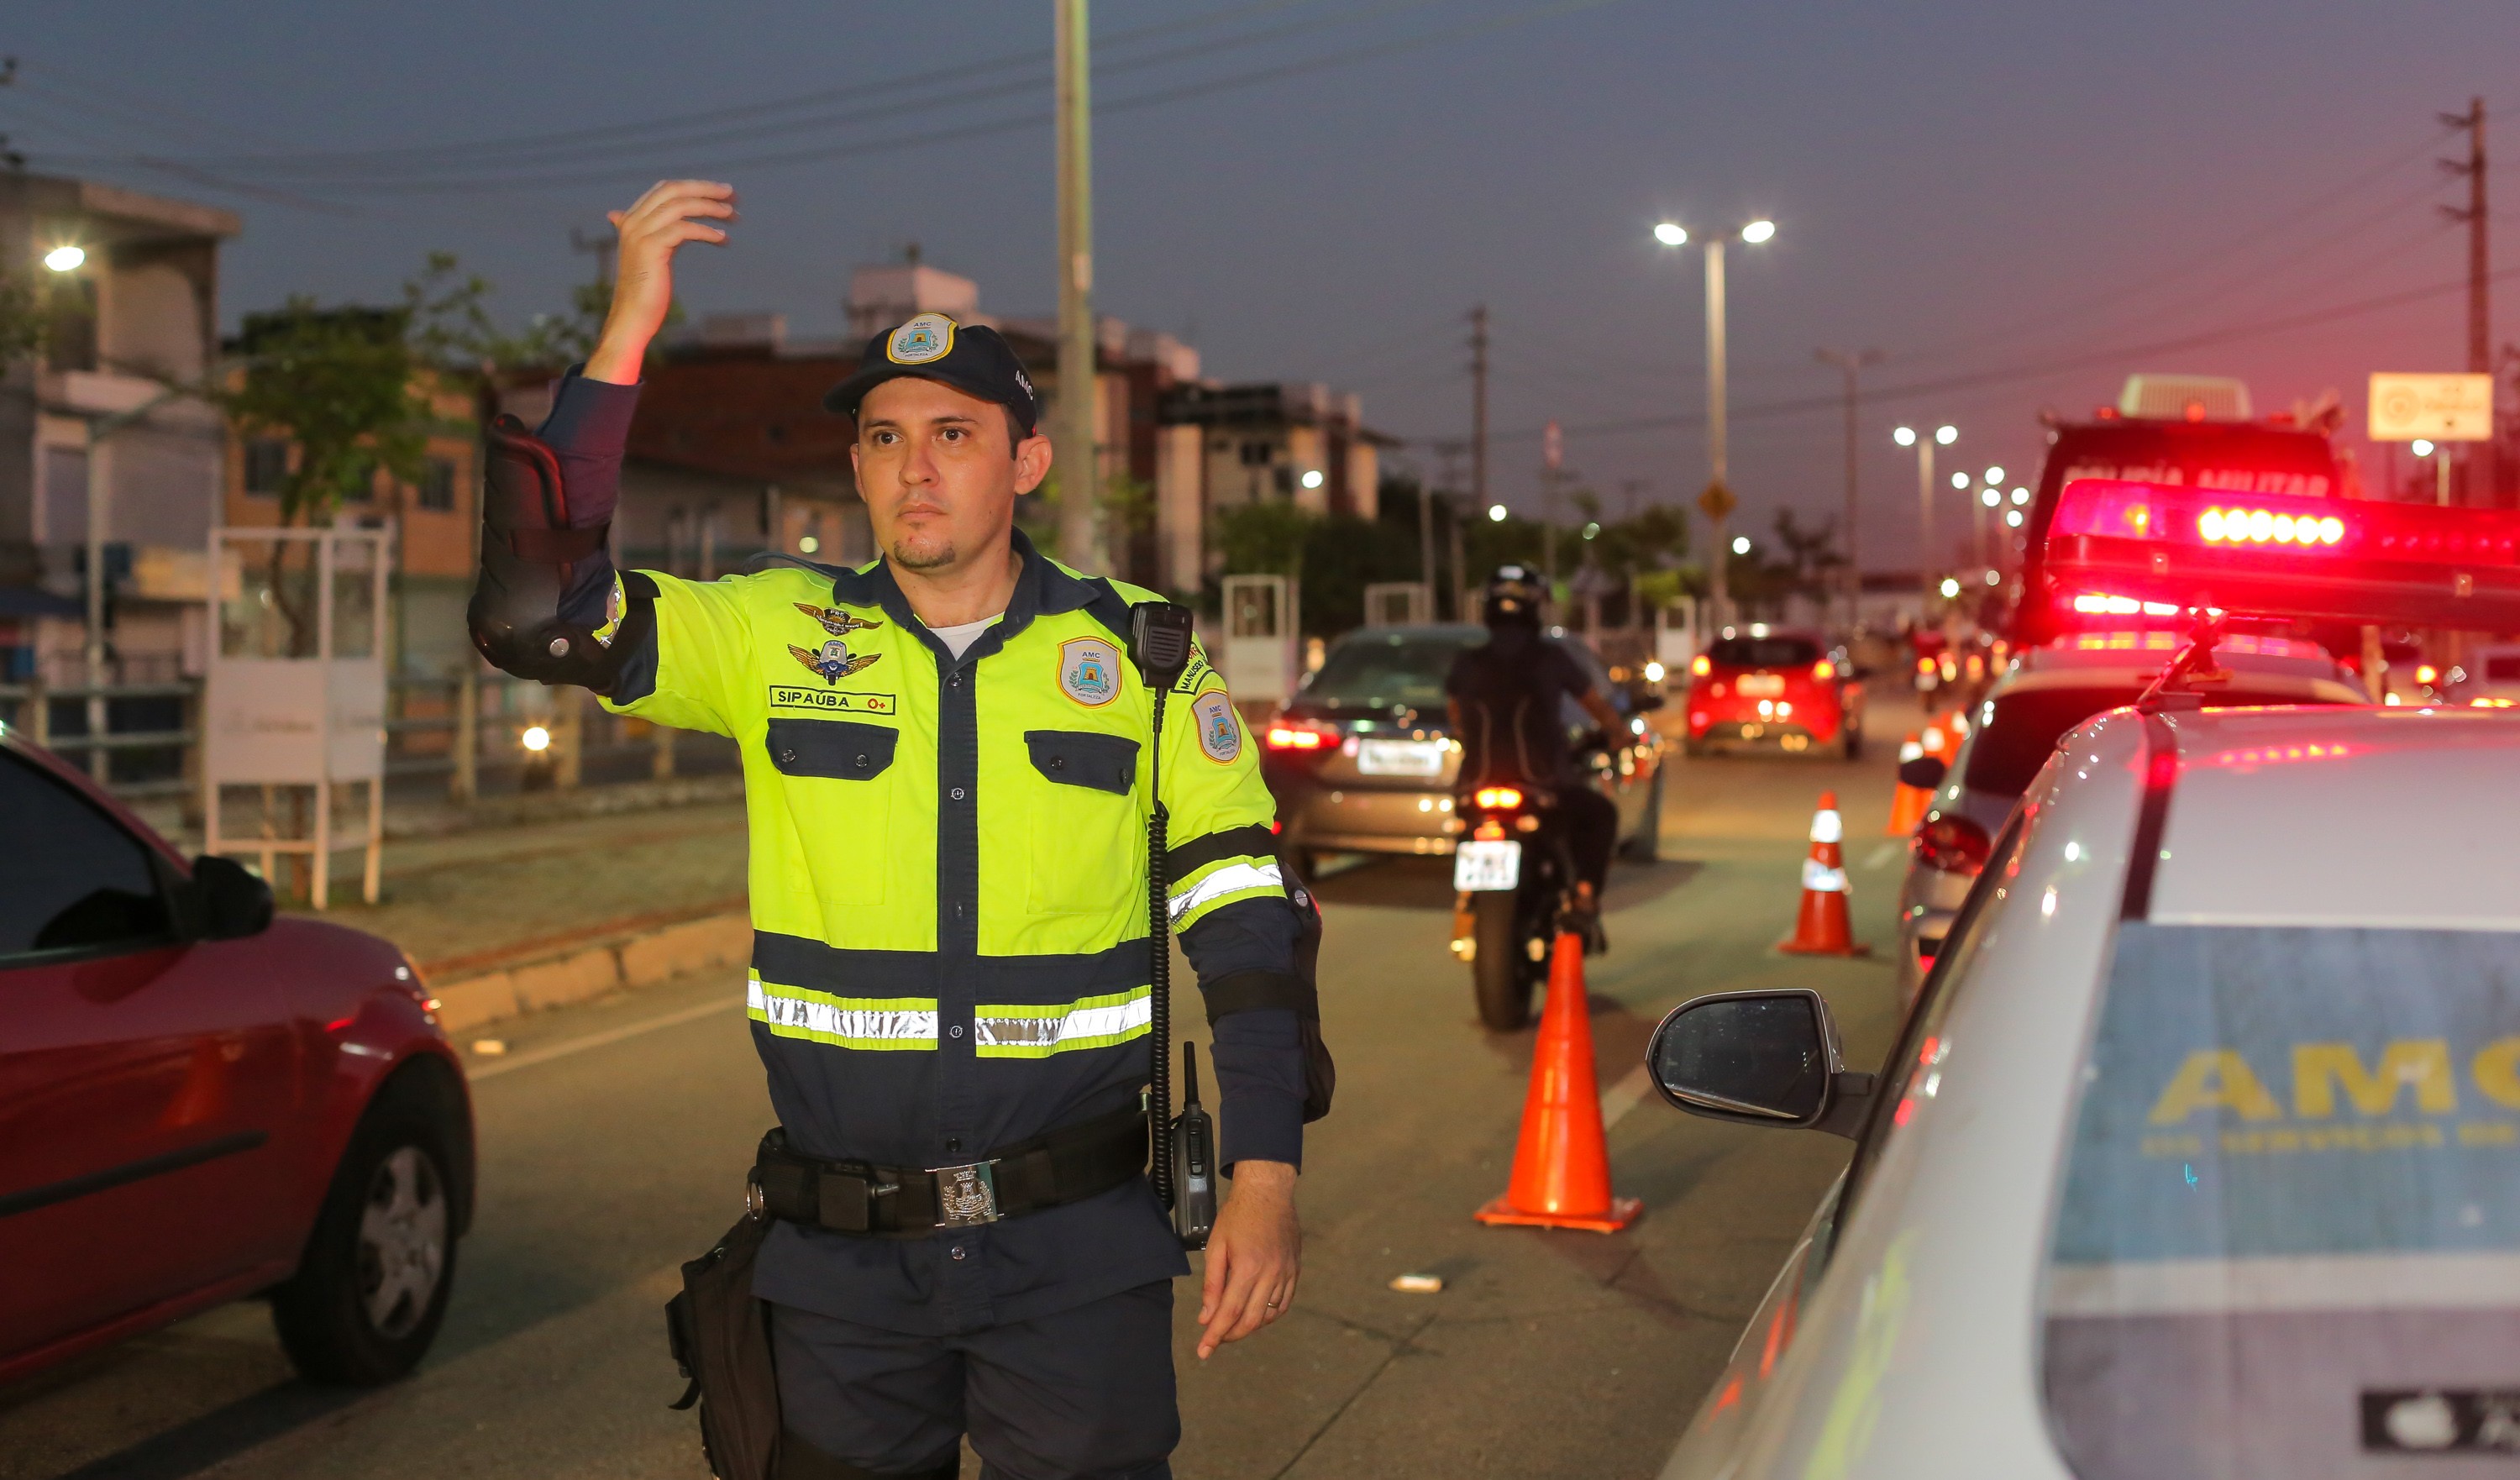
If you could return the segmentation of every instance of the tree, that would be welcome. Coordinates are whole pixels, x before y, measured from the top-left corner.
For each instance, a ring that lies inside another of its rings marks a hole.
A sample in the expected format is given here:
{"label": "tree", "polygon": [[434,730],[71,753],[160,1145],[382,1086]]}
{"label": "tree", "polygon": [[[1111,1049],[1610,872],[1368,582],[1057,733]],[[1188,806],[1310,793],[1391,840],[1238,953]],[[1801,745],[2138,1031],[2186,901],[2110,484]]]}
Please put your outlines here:
{"label": "tree", "polygon": [[0,274],[0,373],[21,359],[32,357],[44,348],[48,336],[48,318],[34,287]]}
{"label": "tree", "polygon": [[1265,499],[1217,511],[1210,521],[1210,541],[1222,557],[1223,574],[1268,573],[1300,576],[1314,516],[1288,501]]}

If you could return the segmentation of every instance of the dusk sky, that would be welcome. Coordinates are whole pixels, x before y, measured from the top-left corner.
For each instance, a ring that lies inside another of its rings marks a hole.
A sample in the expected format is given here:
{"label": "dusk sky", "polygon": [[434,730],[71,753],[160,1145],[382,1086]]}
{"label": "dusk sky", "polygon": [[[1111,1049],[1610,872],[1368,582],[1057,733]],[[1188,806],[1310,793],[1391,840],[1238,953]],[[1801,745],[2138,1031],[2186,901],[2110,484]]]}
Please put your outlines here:
{"label": "dusk sky", "polygon": [[[1611,498],[1688,499],[1705,480],[1700,254],[1653,244],[1657,219],[1707,227],[1771,215],[1777,240],[1732,249],[1733,478],[1756,535],[1779,506],[1828,516],[1841,494],[1837,373],[1813,363],[1822,344],[1882,349],[1863,426],[1867,563],[1914,561],[1914,465],[1888,437],[1899,420],[1957,423],[1963,466],[2035,470],[2042,406],[2086,413],[2137,369],[2243,376],[2262,414],[2335,389],[2358,446],[2369,371],[2464,369],[2465,235],[2436,208],[2465,195],[2432,160],[2464,150],[2435,119],[2483,94],[2505,159],[2520,160],[2520,7],[2470,0],[2397,3],[1688,5],[1643,0],[1104,1],[1097,6],[1097,307],[1194,341],[1217,379],[1322,381],[1363,393],[1369,423],[1412,441],[1403,462],[1467,429],[1465,310],[1483,299],[1494,313],[1495,493],[1536,509],[1541,423],[1566,423],[1568,463]],[[568,242],[664,173],[735,181],[745,212],[732,248],[689,251],[681,285],[691,312],[780,310],[799,336],[835,334],[848,270],[918,241],[927,261],[978,280],[984,309],[1014,316],[1053,311],[1049,4],[541,3],[134,5],[99,2],[14,11],[0,38],[21,68],[0,96],[0,131],[43,172],[87,175],[238,209],[247,226],[224,259],[227,321],[303,292],[328,302],[389,299],[433,247],[489,275],[509,319],[556,306],[590,264]],[[2520,262],[2520,171],[2497,179],[2497,270]],[[2497,344],[2520,336],[2519,277],[2498,284]]]}

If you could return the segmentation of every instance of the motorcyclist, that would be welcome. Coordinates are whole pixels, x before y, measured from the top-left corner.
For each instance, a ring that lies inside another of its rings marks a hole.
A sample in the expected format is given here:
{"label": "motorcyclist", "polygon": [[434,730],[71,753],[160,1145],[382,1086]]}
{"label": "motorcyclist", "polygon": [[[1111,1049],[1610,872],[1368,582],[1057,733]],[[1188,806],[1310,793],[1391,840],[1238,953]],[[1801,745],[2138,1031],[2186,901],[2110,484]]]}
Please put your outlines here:
{"label": "motorcyclist", "polygon": [[1563,700],[1573,698],[1607,736],[1617,734],[1625,724],[1575,658],[1541,634],[1546,587],[1528,567],[1510,563],[1499,567],[1483,590],[1482,615],[1490,640],[1459,655],[1445,683],[1452,733],[1462,746],[1462,785],[1464,789],[1496,782],[1517,782],[1551,791],[1555,824],[1567,839],[1576,876],[1573,910],[1592,949],[1600,949],[1599,899],[1618,828],[1617,807],[1578,769],[1563,713]]}

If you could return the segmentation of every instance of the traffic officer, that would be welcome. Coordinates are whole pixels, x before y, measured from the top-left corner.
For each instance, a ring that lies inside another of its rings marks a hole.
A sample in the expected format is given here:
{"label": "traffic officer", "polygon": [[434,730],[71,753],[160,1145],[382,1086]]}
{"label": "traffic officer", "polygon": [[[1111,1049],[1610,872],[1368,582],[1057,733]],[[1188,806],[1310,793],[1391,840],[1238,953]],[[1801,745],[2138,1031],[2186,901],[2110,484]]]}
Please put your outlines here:
{"label": "traffic officer", "polygon": [[[1012,524],[1015,498],[1039,487],[1054,462],[1029,378],[996,332],[929,312],[878,334],[826,406],[857,423],[851,458],[880,558],[855,570],[788,564],[708,582],[614,569],[603,551],[645,354],[671,302],[671,260],[684,242],[725,243],[735,194],[720,183],[662,182],[621,213],[615,293],[599,345],[562,383],[539,440],[509,439],[557,473],[560,529],[525,530],[494,495],[472,619],[476,645],[511,672],[591,688],[609,711],[731,737],[742,746],[750,831],[751,1029],[803,1200],[787,1208],[760,1251],[753,1289],[771,1305],[787,1475],[951,1477],[966,1434],[992,1477],[1164,1476],[1179,1430],[1170,1355],[1171,1282],[1189,1264],[1144,1174],[1150,994],[1145,757],[1153,708],[1126,650],[1127,606],[1152,594],[1075,572],[1042,556]],[[1303,1055],[1289,997],[1297,931],[1274,854],[1271,799],[1220,676],[1194,656],[1167,706],[1159,776],[1170,814],[1170,918],[1208,999],[1229,1194],[1206,1245],[1200,1358],[1283,1315],[1296,1287]]]}

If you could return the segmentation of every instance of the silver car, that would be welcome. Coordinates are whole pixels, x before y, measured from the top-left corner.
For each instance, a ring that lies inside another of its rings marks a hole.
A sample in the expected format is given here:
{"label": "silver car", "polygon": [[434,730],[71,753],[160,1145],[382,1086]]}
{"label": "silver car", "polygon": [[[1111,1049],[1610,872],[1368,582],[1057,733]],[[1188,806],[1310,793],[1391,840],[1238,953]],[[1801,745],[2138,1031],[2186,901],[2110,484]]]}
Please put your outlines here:
{"label": "silver car", "polygon": [[[2065,734],[2095,714],[2134,702],[2184,644],[2184,639],[2171,632],[2082,633],[2024,653],[1999,678],[1973,717],[1975,725],[1947,769],[1930,777],[1935,791],[1928,812],[1912,836],[1900,904],[1899,990],[1903,1007],[1912,1001],[2001,830],[2027,785]],[[2205,694],[2208,708],[2312,704],[2368,705],[2371,697],[2353,674],[2316,644],[2278,638],[2230,636],[2216,647],[2217,660],[2232,677]],[[1940,763],[1928,759],[1903,765],[1902,779],[1924,782]]]}

